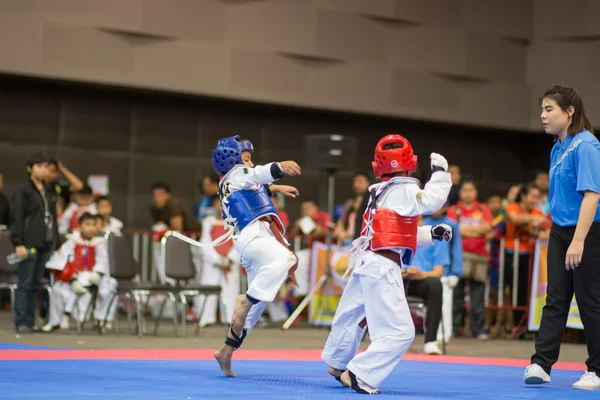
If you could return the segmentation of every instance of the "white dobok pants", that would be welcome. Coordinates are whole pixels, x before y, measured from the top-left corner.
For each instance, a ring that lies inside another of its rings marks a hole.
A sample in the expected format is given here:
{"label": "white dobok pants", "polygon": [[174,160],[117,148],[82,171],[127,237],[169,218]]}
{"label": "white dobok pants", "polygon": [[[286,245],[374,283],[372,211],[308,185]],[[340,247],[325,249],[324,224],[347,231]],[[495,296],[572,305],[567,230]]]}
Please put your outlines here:
{"label": "white dobok pants", "polygon": [[259,301],[251,307],[246,320],[245,329],[249,331],[253,328],[269,302],[274,300],[280,288],[287,278],[289,269],[296,263],[296,257],[291,251],[276,239],[266,222],[258,221],[259,230],[257,235],[245,243],[236,243],[236,248],[241,254],[241,264],[246,270],[248,282],[247,295]]}
{"label": "white dobok pants", "polygon": [[[60,324],[61,318],[65,312],[71,313],[73,317],[80,321],[84,321],[86,311],[92,298],[91,292],[86,293],[78,297],[76,293],[71,288],[70,283],[56,280],[52,286],[49,299],[50,303],[49,322],[52,326],[56,326]],[[99,287],[95,305],[94,316],[95,320],[104,320],[112,294],[110,294],[116,290],[117,282],[114,278],[107,277],[103,277]],[[108,314],[107,321],[114,321],[118,302],[115,298]]]}
{"label": "white dobok pants", "polygon": [[73,317],[80,321],[84,321],[85,313],[90,303],[92,297],[90,293],[86,293],[78,297],[78,296],[71,288],[70,283],[58,280],[53,283],[49,296],[49,324],[56,326],[60,325],[61,319],[65,312],[71,313]]}
{"label": "white dobok pants", "polygon": [[[415,329],[406,299],[400,267],[391,261],[370,251],[362,251],[353,264],[360,267],[354,270],[344,290],[334,318],[331,331],[322,353],[322,358],[329,366],[341,370],[350,370],[359,378],[376,389],[389,375],[409,348],[415,337]],[[371,343],[364,353],[356,354],[366,329],[358,326],[366,316]]]}
{"label": "white dobok pants", "polygon": [[[453,332],[453,290],[456,285],[457,278],[452,276],[445,276],[441,278],[443,290],[442,298],[443,296],[442,313],[443,317],[437,333],[437,340],[441,341],[443,337],[447,344],[450,340]],[[442,328],[442,323],[443,325],[443,331]]]}

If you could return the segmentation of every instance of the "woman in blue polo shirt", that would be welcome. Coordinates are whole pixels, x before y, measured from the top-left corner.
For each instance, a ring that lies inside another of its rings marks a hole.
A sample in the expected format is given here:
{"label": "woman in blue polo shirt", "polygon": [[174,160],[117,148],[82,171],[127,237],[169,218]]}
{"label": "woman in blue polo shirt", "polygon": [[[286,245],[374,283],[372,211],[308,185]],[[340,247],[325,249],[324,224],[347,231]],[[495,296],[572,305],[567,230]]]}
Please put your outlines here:
{"label": "woman in blue polo shirt", "polygon": [[562,336],[564,332],[572,298],[575,294],[584,329],[589,357],[586,362],[588,371],[572,387],[577,389],[600,390],[600,206],[600,143],[592,132],[592,126],[585,114],[582,102],[576,90],[565,86],[554,86],[541,97],[541,120],[546,133],[556,136],[557,140],[551,152],[549,199],[553,224],[549,238],[547,262],[548,276],[547,296],[534,354],[524,376],[525,384],[538,384],[550,382],[551,368],[558,359]]}

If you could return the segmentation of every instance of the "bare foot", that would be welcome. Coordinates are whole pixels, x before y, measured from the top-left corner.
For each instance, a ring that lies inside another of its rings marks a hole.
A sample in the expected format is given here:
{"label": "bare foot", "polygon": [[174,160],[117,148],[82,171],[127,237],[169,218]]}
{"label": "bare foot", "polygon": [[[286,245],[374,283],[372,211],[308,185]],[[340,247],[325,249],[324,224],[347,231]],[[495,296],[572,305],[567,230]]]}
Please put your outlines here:
{"label": "bare foot", "polygon": [[224,372],[225,376],[232,377],[236,377],[236,375],[231,369],[231,362],[233,350],[231,347],[225,345],[220,349],[215,351],[214,354],[215,359],[217,360],[222,371]]}
{"label": "bare foot", "polygon": [[342,370],[337,369],[330,366],[328,369],[328,373],[334,377],[344,386],[348,386],[340,378],[344,371]]}
{"label": "bare foot", "polygon": [[343,386],[351,387],[352,383],[348,371],[344,371],[340,376],[340,380]]}
{"label": "bare foot", "polygon": [[351,387],[359,393],[366,394],[379,394],[382,392],[378,389],[370,386],[364,382],[357,378],[357,385],[354,387],[352,387],[352,381],[348,370],[345,370],[340,377],[341,382],[345,386]]}

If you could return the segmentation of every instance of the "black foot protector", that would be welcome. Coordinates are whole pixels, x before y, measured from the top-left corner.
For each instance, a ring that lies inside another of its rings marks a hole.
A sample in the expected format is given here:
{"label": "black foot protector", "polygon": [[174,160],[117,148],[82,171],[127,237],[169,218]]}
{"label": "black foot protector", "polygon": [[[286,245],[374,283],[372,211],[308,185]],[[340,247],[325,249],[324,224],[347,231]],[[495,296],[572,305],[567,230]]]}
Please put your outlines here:
{"label": "black foot protector", "polygon": [[233,347],[234,351],[241,346],[247,333],[247,331],[245,328],[239,338],[230,326],[229,334],[230,333],[233,338],[230,338],[229,335],[227,337],[225,341],[225,344],[229,346]]}
{"label": "black foot protector", "polygon": [[352,371],[348,370],[349,376],[351,380],[351,387],[357,392],[361,394],[380,394],[381,392],[379,389],[373,388],[365,384],[361,385],[359,384],[356,376]]}

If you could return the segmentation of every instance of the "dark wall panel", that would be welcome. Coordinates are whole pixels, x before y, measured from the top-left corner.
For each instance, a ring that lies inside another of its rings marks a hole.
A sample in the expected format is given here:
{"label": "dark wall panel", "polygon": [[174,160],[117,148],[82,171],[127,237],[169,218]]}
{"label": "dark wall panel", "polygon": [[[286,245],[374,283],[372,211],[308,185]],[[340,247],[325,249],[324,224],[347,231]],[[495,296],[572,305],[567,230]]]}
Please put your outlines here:
{"label": "dark wall panel", "polygon": [[250,113],[242,108],[233,113],[231,108],[222,104],[215,104],[211,106],[204,105],[200,107],[199,130],[198,155],[200,159],[211,161],[212,150],[216,145],[218,140],[230,136],[239,135],[245,139],[251,140],[256,147],[256,151],[253,155],[253,160],[260,160],[264,162],[261,158],[264,154],[265,149],[260,146],[260,136],[262,121],[264,114],[254,113]]}
{"label": "dark wall panel", "polygon": [[0,140],[11,143],[26,144],[30,143],[54,145],[58,143],[60,104],[60,98],[58,94],[43,93],[15,88],[11,90],[2,90],[0,85]]}
{"label": "dark wall panel", "polygon": [[141,153],[165,156],[173,156],[196,157],[196,142],[198,127],[198,114],[188,107],[178,107],[166,104],[153,104],[151,105],[136,105],[133,110],[133,122],[132,126],[133,142],[132,150]]}
{"label": "dark wall panel", "polygon": [[67,97],[61,102],[60,123],[60,144],[65,146],[76,147],[92,151],[97,150],[115,150],[128,151],[130,145],[131,105],[110,97],[96,98],[84,98],[80,97]]}
{"label": "dark wall panel", "polygon": [[327,175],[307,165],[304,144],[304,135],[328,133],[350,135],[357,138],[358,151],[353,170],[336,172],[335,203],[341,203],[351,195],[351,177],[356,172],[371,172],[371,162],[376,142],[386,133],[399,133],[408,137],[419,157],[418,179],[425,180],[429,177],[429,154],[434,151],[443,154],[452,163],[460,165],[464,175],[472,175],[480,184],[480,193],[482,198],[495,191],[505,192],[512,183],[531,179],[535,169],[547,167],[551,139],[545,135],[480,129],[407,120],[389,119],[242,103],[237,103],[145,92],[134,92],[105,88],[76,86],[44,81],[35,81],[0,76],[0,168],[5,174],[5,191],[9,195],[15,185],[25,178],[24,165],[27,156],[31,151],[40,149],[55,152],[68,168],[85,180],[89,174],[106,174],[110,176],[110,188],[116,215],[132,228],[148,228],[151,221],[148,210],[151,202],[150,187],[159,179],[171,185],[173,193],[189,209],[198,196],[198,183],[203,175],[212,173],[211,152],[219,138],[238,134],[252,141],[257,149],[252,158],[257,163],[294,159],[303,167],[303,176],[284,178],[281,183],[297,186],[301,193],[300,199],[287,199],[287,209],[293,221],[298,215],[300,200],[307,197],[316,200],[324,210],[327,206]]}

